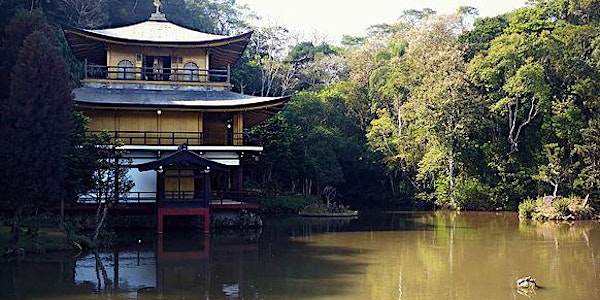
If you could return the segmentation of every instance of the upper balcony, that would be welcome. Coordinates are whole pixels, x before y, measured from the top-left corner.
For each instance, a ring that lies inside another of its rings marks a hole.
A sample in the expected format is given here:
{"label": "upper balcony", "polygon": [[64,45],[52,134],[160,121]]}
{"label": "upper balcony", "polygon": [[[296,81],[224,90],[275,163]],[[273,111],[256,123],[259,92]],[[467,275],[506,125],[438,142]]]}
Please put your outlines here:
{"label": "upper balcony", "polygon": [[83,82],[85,86],[98,87],[130,88],[143,89],[172,90],[230,90],[231,71],[229,67],[226,69],[200,69],[194,66],[186,66],[186,68],[167,68],[145,67],[136,67],[129,65],[106,66],[84,63]]}
{"label": "upper balcony", "polygon": [[126,145],[161,146],[177,146],[182,144],[186,144],[190,146],[229,146],[238,147],[242,146],[261,147],[264,145],[263,135],[249,132],[234,132],[181,132],[183,131],[173,132],[135,131],[90,131],[89,134],[107,134],[112,142],[120,141]]}

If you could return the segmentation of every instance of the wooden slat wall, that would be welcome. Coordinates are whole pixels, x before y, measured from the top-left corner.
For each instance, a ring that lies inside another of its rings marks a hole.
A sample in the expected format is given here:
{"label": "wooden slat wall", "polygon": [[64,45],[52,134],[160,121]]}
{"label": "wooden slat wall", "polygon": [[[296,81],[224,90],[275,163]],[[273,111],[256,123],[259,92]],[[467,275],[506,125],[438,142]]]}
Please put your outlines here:
{"label": "wooden slat wall", "polygon": [[200,142],[200,128],[199,124],[201,120],[199,114],[196,112],[180,112],[164,111],[160,117],[160,131],[164,133],[179,132],[178,136],[179,138],[174,141],[174,144],[181,144],[186,143],[189,145],[198,145]]}
{"label": "wooden slat wall", "polygon": [[[159,144],[159,137],[162,144],[180,144],[185,143],[192,145],[208,144],[213,145],[224,145],[228,143],[226,115],[216,115],[195,111],[175,111],[163,110],[160,115],[154,110],[142,110],[120,109],[116,110],[100,109],[88,109],[84,112],[91,118],[90,131],[97,131],[106,130],[119,132],[119,137],[128,144]],[[229,115],[233,119],[231,132],[234,133],[233,145],[243,145],[243,140],[239,134],[243,133],[245,121],[243,112],[236,112]],[[143,132],[147,133],[143,139]],[[129,130],[136,133],[127,133]],[[173,141],[173,132],[176,137]]]}
{"label": "wooden slat wall", "polygon": [[166,111],[160,116],[161,120],[161,131],[165,131],[170,132],[174,131],[177,132],[199,132],[199,114],[194,112],[172,112]]}
{"label": "wooden slat wall", "polygon": [[[154,111],[120,111],[118,115],[118,131],[136,131],[157,132],[158,126],[158,114]],[[121,136],[127,144],[142,144],[146,143],[151,144],[155,144],[159,142],[156,136],[151,134],[145,138],[133,138],[127,139],[127,133],[121,133]],[[133,134],[129,135],[139,137],[139,134]]]}
{"label": "wooden slat wall", "polygon": [[102,110],[92,111],[94,112],[88,111],[84,113],[90,117],[90,122],[89,127],[91,131],[100,131],[104,130],[111,131],[115,131],[117,127],[117,117],[116,119],[117,112],[115,111]]}
{"label": "wooden slat wall", "polygon": [[151,131],[155,132],[158,130],[158,126],[157,113],[154,111],[120,111],[119,114],[118,131]]}

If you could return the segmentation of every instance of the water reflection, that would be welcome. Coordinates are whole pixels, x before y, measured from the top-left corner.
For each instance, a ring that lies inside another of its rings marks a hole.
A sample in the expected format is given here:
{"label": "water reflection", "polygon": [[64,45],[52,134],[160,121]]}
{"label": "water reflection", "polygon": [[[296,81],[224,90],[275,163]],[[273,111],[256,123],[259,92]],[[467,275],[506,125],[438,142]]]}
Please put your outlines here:
{"label": "water reflection", "polygon": [[[172,233],[157,237],[145,238],[142,244],[135,243],[138,237],[132,237],[130,245],[110,251],[82,254],[78,256],[50,255],[0,263],[0,299],[285,299],[528,299],[598,299],[600,276],[597,250],[600,245],[600,227],[597,222],[559,223],[540,223],[520,222],[514,213],[466,213],[428,212],[424,213],[394,213],[341,220],[290,219],[274,221],[266,226],[263,232],[230,232],[210,236]],[[515,279],[532,274],[545,289],[523,294],[513,287]]]}
{"label": "water reflection", "polygon": [[[75,276],[74,280],[76,285],[80,285],[93,287],[95,292],[100,292],[114,290],[118,290],[131,291],[156,286],[155,255],[153,251],[140,251],[125,250],[109,253],[91,253],[78,258],[75,265]],[[105,271],[103,276],[100,265],[102,265]]]}

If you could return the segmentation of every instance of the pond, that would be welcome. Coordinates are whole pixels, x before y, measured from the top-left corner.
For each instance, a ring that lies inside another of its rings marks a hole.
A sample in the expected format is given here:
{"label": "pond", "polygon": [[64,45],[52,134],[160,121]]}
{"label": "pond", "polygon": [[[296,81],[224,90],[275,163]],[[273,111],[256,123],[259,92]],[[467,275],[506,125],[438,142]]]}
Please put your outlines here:
{"label": "pond", "polygon": [[[570,223],[540,223],[520,222],[515,213],[429,212],[392,212],[364,216],[349,220],[284,219],[267,222],[261,231],[220,233],[207,236],[197,233],[168,232],[161,237],[145,234],[130,233],[127,241],[112,251],[93,253],[43,255],[0,263],[0,299],[319,299],[600,299],[600,244],[600,223],[593,221]],[[514,286],[516,278],[532,275],[543,288],[531,292],[517,290]]]}

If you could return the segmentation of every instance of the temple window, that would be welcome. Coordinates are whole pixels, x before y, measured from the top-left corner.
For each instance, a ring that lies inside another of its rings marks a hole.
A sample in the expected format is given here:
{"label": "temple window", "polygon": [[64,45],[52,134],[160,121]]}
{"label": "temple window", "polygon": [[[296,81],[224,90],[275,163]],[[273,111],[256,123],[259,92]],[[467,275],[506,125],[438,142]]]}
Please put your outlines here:
{"label": "temple window", "polygon": [[189,62],[184,65],[184,73],[183,80],[186,81],[199,81],[199,70],[198,66],[194,63],[193,62]]}
{"label": "temple window", "polygon": [[133,64],[131,61],[127,60],[122,60],[118,63],[117,68],[117,79],[134,79],[134,75]]}

